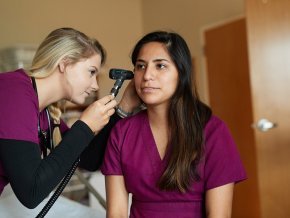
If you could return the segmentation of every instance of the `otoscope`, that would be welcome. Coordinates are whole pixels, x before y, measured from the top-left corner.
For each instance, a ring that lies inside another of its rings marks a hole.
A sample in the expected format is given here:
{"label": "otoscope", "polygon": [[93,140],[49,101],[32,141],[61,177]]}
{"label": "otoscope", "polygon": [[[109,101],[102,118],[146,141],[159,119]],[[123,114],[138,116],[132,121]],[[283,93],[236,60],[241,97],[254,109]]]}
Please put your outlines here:
{"label": "otoscope", "polygon": [[110,93],[115,97],[117,96],[118,92],[122,85],[124,81],[125,80],[129,80],[133,78],[134,76],[133,72],[128,70],[120,69],[111,69],[109,72],[109,77],[112,79],[116,80],[116,82],[114,84],[113,88],[112,88]]}
{"label": "otoscope", "polygon": [[[54,193],[46,204],[40,212],[36,217],[37,218],[41,218],[45,216],[49,210],[53,205],[64,189],[67,184],[74,173],[80,161],[79,157],[73,164],[71,168],[59,185]],[[116,97],[124,81],[125,80],[129,80],[133,78],[134,76],[133,72],[128,70],[120,69],[112,68],[114,69],[110,69],[109,73],[109,77],[112,79],[116,80],[112,89],[111,88],[110,94]],[[86,182],[85,185],[87,184]]]}

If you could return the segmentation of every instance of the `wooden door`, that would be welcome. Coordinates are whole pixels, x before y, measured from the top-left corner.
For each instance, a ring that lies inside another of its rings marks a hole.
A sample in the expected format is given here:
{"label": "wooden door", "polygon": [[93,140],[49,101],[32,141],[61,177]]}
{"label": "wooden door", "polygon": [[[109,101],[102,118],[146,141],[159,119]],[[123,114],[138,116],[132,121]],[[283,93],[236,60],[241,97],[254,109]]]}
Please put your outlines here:
{"label": "wooden door", "polygon": [[263,133],[257,129],[255,131],[258,159],[259,185],[262,214],[263,218],[290,218],[290,116],[290,15],[290,0],[246,0],[246,6],[247,28],[250,62],[250,78],[252,90],[253,114],[256,124],[260,119],[265,118],[272,122],[277,124],[277,127]]}
{"label": "wooden door", "polygon": [[233,218],[258,218],[260,213],[259,204],[258,183],[257,179],[256,154],[254,131],[251,125],[253,121],[252,107],[249,76],[248,57],[245,19],[237,19],[208,29],[204,31],[206,65],[209,91],[209,101],[214,113],[226,122],[230,129],[240,152],[248,176],[247,180],[236,185],[235,189],[233,205]]}

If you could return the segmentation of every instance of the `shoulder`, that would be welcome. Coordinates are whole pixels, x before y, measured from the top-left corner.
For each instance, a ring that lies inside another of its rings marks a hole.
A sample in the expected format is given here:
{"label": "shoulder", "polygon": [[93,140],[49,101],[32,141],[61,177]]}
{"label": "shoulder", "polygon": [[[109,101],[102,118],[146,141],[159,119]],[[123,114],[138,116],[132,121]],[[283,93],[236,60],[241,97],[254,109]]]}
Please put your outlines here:
{"label": "shoulder", "polygon": [[1,85],[0,88],[2,96],[5,95],[6,98],[10,96],[17,95],[15,96],[20,95],[20,96],[29,94],[34,96],[34,92],[31,81],[28,75],[21,69],[15,71],[2,73],[0,75],[0,81]]}
{"label": "shoulder", "polygon": [[0,74],[0,81],[2,82],[7,81],[16,83],[23,82],[28,82],[30,81],[29,77],[25,72],[23,69],[16,69],[18,70],[8,72],[4,72]]}
{"label": "shoulder", "polygon": [[205,128],[208,129],[210,129],[225,125],[225,122],[217,116],[215,115],[211,115],[211,116],[207,123]]}
{"label": "shoulder", "polygon": [[147,115],[146,110],[142,110],[144,111],[141,111],[136,114],[122,119],[117,122],[116,126],[123,129],[131,128],[135,128],[143,126],[141,124],[145,122],[147,118]]}
{"label": "shoulder", "polygon": [[204,169],[206,185],[206,189],[210,189],[216,187],[233,182],[237,182],[242,180],[246,178],[246,173],[242,163],[238,149],[236,144],[234,140],[226,123],[216,116],[212,116],[208,122],[205,128],[205,151],[204,155],[205,167]]}
{"label": "shoulder", "polygon": [[[1,105],[0,112],[0,118],[1,122],[0,125],[1,133],[0,138],[27,139],[32,140],[28,135],[31,135],[31,132],[35,133],[35,128],[37,131],[37,126],[30,125],[36,123],[37,125],[38,107],[38,100],[33,88],[31,81],[29,77],[24,71],[20,69],[20,70],[0,74],[0,101]],[[37,141],[34,137],[32,141]]]}
{"label": "shoulder", "polygon": [[13,72],[9,72],[1,74],[0,75],[0,101],[5,103],[3,104],[7,106],[8,107],[12,106],[15,108],[12,110],[26,110],[27,107],[29,111],[30,110],[33,109],[29,106],[30,104],[33,108],[37,110],[38,104],[37,96],[34,90],[30,79],[28,75],[21,69],[20,69]]}
{"label": "shoulder", "polygon": [[230,131],[225,122],[218,117],[214,115],[211,116],[213,117],[211,117],[206,125],[204,133],[205,135],[205,148],[206,152],[209,152],[214,150],[218,151],[222,151],[235,149],[236,145]]}
{"label": "shoulder", "polygon": [[126,142],[129,141],[131,142],[139,138],[140,135],[145,133],[148,132],[146,127],[149,125],[146,111],[141,111],[136,114],[132,116],[119,120],[113,128],[110,134],[110,141],[115,141],[120,146]]}
{"label": "shoulder", "polygon": [[222,130],[227,129],[227,126],[225,122],[215,115],[212,115],[206,124],[204,131],[205,131],[205,135],[206,137],[217,132],[224,131]]}

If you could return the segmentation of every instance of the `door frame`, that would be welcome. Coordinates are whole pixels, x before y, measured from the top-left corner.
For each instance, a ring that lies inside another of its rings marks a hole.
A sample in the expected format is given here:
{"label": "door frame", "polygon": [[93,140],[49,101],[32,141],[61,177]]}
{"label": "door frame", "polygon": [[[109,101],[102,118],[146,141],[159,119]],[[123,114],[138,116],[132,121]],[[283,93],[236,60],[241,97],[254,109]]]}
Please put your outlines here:
{"label": "door frame", "polygon": [[209,92],[208,77],[208,71],[206,62],[205,47],[205,32],[210,29],[218,27],[244,18],[245,19],[246,18],[244,14],[242,14],[235,16],[231,17],[205,25],[202,27],[201,28],[199,32],[201,45],[202,49],[202,54],[200,58],[201,62],[201,68],[199,74],[201,75],[199,75],[203,84],[203,85],[205,88],[204,90],[205,102],[210,102]]}

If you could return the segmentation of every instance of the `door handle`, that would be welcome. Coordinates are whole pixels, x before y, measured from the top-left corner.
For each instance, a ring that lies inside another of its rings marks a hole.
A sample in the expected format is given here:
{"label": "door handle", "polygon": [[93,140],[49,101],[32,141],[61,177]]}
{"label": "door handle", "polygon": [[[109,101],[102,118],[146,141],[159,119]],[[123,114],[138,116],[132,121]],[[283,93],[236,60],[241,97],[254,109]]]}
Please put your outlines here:
{"label": "door handle", "polygon": [[279,125],[276,123],[274,123],[264,118],[260,119],[257,123],[258,124],[254,124],[253,127],[258,129],[259,130],[263,132],[265,132],[269,130],[277,127]]}

